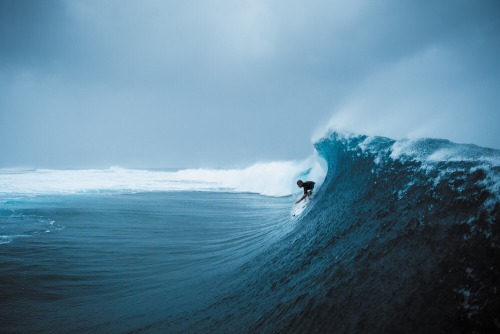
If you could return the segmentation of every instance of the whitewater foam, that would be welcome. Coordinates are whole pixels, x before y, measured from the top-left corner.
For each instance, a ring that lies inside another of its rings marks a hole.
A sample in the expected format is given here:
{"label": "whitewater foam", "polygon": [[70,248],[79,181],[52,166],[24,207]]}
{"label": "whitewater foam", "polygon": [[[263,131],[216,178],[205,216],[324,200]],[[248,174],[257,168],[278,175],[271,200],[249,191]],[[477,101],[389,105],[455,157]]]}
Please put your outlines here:
{"label": "whitewater foam", "polygon": [[395,141],[391,148],[391,159],[414,159],[427,162],[435,162],[446,161],[450,162],[481,161],[494,165],[500,165],[500,158],[496,150],[481,147],[473,145],[458,144],[442,139],[418,138],[420,139],[404,139]]}
{"label": "whitewater foam", "polygon": [[242,169],[187,169],[175,171],[158,171],[129,169],[114,167],[103,170],[92,169],[82,170],[50,170],[46,169],[12,172],[12,170],[0,171],[0,193],[4,195],[27,194],[64,194],[115,191],[137,192],[146,191],[223,191],[256,193],[268,196],[287,196],[297,192],[295,181],[299,178],[305,178],[321,183],[326,173],[326,167],[317,154],[312,156],[302,161],[278,161],[266,163],[258,163]]}

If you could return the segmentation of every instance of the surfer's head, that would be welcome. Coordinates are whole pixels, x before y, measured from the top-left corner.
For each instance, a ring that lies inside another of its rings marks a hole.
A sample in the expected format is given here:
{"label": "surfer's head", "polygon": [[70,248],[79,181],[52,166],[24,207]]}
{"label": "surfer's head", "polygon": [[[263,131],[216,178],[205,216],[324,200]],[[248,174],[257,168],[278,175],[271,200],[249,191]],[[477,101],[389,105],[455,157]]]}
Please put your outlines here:
{"label": "surfer's head", "polygon": [[302,180],[298,180],[297,183],[298,186],[301,187],[303,186],[303,181]]}

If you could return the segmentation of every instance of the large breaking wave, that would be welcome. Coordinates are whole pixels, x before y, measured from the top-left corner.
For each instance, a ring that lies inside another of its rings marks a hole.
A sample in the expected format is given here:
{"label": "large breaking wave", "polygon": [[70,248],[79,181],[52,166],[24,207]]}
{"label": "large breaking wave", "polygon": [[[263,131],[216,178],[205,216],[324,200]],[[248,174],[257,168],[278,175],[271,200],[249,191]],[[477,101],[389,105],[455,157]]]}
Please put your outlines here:
{"label": "large breaking wave", "polygon": [[[214,278],[200,270],[206,295],[186,311],[155,315],[154,320],[145,317],[144,323],[124,322],[128,330],[136,332],[183,332],[187,333],[236,332],[407,333],[452,333],[461,332],[488,333],[500,330],[500,151],[434,139],[402,140],[334,132],[314,144],[320,160],[314,156],[302,162],[280,162],[254,165],[244,169],[224,170],[139,171],[116,168],[107,170],[67,171],[42,170],[21,172],[3,171],[0,175],[0,193],[6,203],[27,194],[66,194],[108,191],[126,192],[187,190],[192,191],[256,192],[264,195],[285,196],[297,191],[295,178],[319,180],[312,202],[298,218],[280,217],[277,232],[265,242],[249,245],[260,252],[244,255],[244,264]],[[261,210],[253,219],[268,219],[269,211]],[[174,301],[158,298],[148,302],[169,303]],[[42,226],[58,226],[53,220],[47,220]],[[250,238],[259,231],[254,230],[244,236]],[[11,237],[0,242],[10,243]],[[324,159],[328,167],[320,166]]]}
{"label": "large breaking wave", "polygon": [[458,145],[445,140],[427,139],[396,141],[388,138],[341,134],[334,132],[315,144],[316,149],[328,163],[328,173],[310,209],[296,221],[294,230],[233,274],[225,283],[214,287],[222,291],[207,307],[182,317],[155,324],[151,328],[174,328],[187,332],[230,332],[246,330],[250,332],[288,332],[379,333],[492,332],[500,329],[500,242],[499,228],[500,208],[499,199],[500,151],[469,145]]}

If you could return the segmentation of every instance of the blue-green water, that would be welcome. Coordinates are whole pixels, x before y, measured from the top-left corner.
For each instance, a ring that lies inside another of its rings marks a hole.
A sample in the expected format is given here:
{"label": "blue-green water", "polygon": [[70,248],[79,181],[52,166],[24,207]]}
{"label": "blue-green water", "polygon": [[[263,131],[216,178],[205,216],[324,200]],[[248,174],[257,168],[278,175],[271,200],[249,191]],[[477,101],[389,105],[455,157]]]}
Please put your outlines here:
{"label": "blue-green water", "polygon": [[195,310],[221,291],[216,284],[232,271],[292,228],[289,218],[290,198],[274,198],[251,194],[206,192],[153,192],[129,194],[88,194],[28,197],[4,201],[0,213],[1,232],[5,243],[0,245],[0,320],[2,331],[13,332],[59,332],[89,331],[110,332],[134,330],[186,311]]}
{"label": "blue-green water", "polygon": [[399,140],[350,134],[333,133],[314,145],[328,165],[328,172],[315,189],[312,200],[303,213],[292,218],[293,196],[269,197],[247,193],[251,189],[262,190],[268,195],[289,194],[295,177],[313,177],[315,169],[286,163],[262,165],[240,171],[215,171],[199,170],[164,172],[113,169],[101,171],[33,171],[0,173],[0,332],[177,333],[491,333],[500,331],[500,151],[434,139]]}

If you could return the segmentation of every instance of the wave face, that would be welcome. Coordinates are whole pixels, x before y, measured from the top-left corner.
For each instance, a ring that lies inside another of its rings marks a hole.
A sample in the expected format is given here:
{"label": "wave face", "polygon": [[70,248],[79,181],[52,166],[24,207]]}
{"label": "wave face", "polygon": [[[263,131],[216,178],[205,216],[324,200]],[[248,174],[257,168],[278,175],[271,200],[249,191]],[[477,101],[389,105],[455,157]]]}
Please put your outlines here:
{"label": "wave face", "polygon": [[500,264],[499,205],[500,152],[471,145],[458,145],[445,140],[426,139],[397,141],[387,138],[333,133],[315,144],[317,151],[328,162],[328,172],[309,209],[296,221],[294,230],[235,272],[222,284],[216,284],[221,293],[207,306],[187,315],[152,325],[150,329],[174,328],[182,332],[230,332],[246,330],[250,332],[286,332],[383,333],[488,332],[498,331],[500,324]]}

